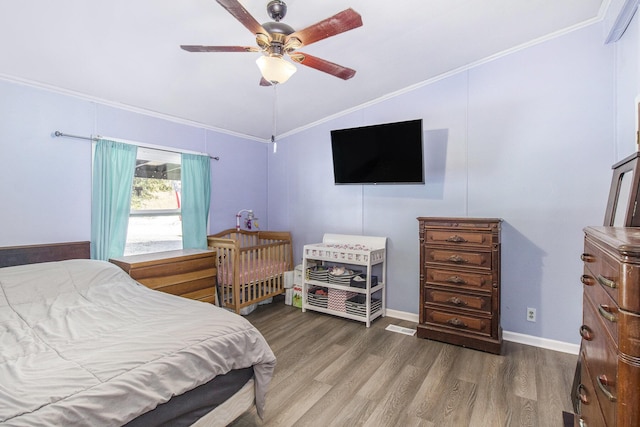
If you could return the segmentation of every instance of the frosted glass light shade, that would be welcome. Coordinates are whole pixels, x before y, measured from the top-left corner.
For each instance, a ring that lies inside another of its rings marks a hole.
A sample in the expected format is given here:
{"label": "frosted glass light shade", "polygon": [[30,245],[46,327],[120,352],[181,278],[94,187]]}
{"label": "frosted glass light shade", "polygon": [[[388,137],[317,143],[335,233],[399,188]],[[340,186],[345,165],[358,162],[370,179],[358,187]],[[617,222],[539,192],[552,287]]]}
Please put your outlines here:
{"label": "frosted glass light shade", "polygon": [[256,62],[265,80],[275,84],[281,84],[287,81],[296,71],[296,67],[291,63],[279,57],[273,56],[261,56]]}

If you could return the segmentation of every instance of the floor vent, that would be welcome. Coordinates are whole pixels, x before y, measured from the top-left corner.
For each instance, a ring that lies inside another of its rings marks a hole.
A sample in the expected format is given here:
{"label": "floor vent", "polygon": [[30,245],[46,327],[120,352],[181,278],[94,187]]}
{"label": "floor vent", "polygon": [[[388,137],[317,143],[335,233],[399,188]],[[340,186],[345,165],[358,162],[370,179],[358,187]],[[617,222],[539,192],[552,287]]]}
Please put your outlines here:
{"label": "floor vent", "polygon": [[385,329],[389,331],[395,332],[407,335],[412,336],[416,334],[416,330],[414,329],[407,328],[396,325],[390,324]]}

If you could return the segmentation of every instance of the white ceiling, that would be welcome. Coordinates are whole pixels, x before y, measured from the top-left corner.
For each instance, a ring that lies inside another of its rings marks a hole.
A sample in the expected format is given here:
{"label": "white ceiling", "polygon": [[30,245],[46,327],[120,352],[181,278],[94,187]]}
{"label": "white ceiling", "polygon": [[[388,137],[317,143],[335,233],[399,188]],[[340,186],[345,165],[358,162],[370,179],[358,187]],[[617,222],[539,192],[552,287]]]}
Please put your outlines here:
{"label": "white ceiling", "polygon": [[[283,21],[295,29],[301,29],[350,7],[362,15],[363,26],[304,47],[303,52],[358,70],[354,78],[345,81],[302,65],[289,81],[277,87],[277,103],[273,87],[259,87],[260,74],[255,62],[261,53],[189,53],[178,48],[181,44],[255,46],[255,37],[214,0],[120,0],[98,1],[74,0],[21,0],[0,2],[0,78],[51,88],[106,103],[144,111],[262,140],[269,139],[273,131],[273,107],[277,105],[277,135],[287,134],[328,118],[494,56],[601,19],[606,0],[327,0],[319,1],[287,0],[288,12]],[[265,8],[268,0],[239,0],[260,23],[269,21]]]}

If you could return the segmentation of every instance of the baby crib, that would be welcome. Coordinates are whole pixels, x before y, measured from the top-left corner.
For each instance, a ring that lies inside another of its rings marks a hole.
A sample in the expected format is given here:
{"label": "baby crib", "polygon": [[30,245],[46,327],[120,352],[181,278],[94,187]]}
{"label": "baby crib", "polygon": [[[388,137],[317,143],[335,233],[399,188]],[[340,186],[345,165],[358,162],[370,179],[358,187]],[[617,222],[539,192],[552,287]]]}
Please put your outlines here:
{"label": "baby crib", "polygon": [[234,310],[237,314],[243,308],[267,299],[284,292],[284,272],[293,270],[293,259],[292,242],[290,232],[274,231],[250,231],[230,229],[208,236],[208,248],[217,251],[218,263],[218,288],[220,293],[219,298],[222,306]]}

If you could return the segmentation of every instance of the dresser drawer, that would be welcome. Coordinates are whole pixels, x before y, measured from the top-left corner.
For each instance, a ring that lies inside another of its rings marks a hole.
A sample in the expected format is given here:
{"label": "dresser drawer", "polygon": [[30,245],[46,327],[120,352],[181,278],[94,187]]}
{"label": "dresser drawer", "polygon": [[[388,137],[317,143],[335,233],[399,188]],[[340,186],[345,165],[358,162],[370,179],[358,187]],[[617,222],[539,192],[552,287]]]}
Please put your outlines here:
{"label": "dresser drawer", "polygon": [[594,390],[605,418],[611,420],[615,419],[617,391],[617,367],[618,359],[615,345],[606,331],[600,315],[596,312],[596,308],[585,294],[583,301],[583,325],[580,330],[583,338],[583,350],[588,361],[590,374]]}
{"label": "dresser drawer", "polygon": [[159,278],[150,278],[138,280],[140,283],[152,289],[182,296],[185,294],[207,289],[214,293],[216,281],[215,274],[216,270],[212,268],[206,270],[196,271],[179,275],[166,276]]}
{"label": "dresser drawer", "polygon": [[206,302],[214,302],[216,297],[217,268],[216,263],[216,253],[208,250],[185,249],[147,254],[141,254],[111,259],[110,261],[119,266],[134,279],[149,288],[176,295]]}
{"label": "dresser drawer", "polygon": [[424,317],[427,324],[432,324],[453,330],[459,331],[463,331],[486,336],[491,336],[492,326],[492,318],[474,316],[469,314],[455,313],[434,308],[430,306],[424,307],[425,313]]}
{"label": "dresser drawer", "polygon": [[463,218],[441,217],[419,217],[420,226],[427,230],[440,229],[460,231],[468,231],[494,233],[496,239],[496,243],[499,243],[499,236],[502,220],[495,218]]}
{"label": "dresser drawer", "polygon": [[595,281],[590,281],[586,280],[584,275],[581,280],[584,284],[584,292],[585,296],[588,296],[596,311],[600,320],[602,321],[614,342],[618,346],[618,330],[619,310],[616,303],[600,284]]}
{"label": "dresser drawer", "polygon": [[593,427],[596,426],[606,426],[594,387],[594,383],[589,373],[587,358],[585,355],[581,355],[581,382],[578,387],[577,393],[579,400],[578,414],[584,425]]}
{"label": "dresser drawer", "polygon": [[635,357],[640,357],[640,315],[620,309],[615,303],[604,287],[592,280],[585,280],[585,276],[581,279],[585,283],[584,292],[589,298],[594,307],[598,318],[605,326],[615,344],[621,352],[627,355]]}
{"label": "dresser drawer", "polygon": [[493,237],[491,233],[486,233],[470,232],[462,230],[426,230],[426,244],[453,245],[460,246],[483,247],[490,248],[493,243]]}
{"label": "dresser drawer", "polygon": [[[164,277],[169,276],[175,276],[184,274],[188,274],[195,271],[211,270],[216,268],[216,259],[214,254],[209,255],[196,258],[184,258],[168,259],[163,263],[159,263],[152,265],[145,265],[135,266],[130,269],[129,273],[132,278],[143,283],[147,278],[148,283],[162,283]],[[173,279],[166,278],[163,282],[173,282]],[[147,285],[148,286],[155,289],[155,286]]]}
{"label": "dresser drawer", "polygon": [[175,294],[187,298],[188,298],[204,302],[215,304],[216,300],[216,291],[215,287],[207,287],[203,288],[193,291],[179,294]]}
{"label": "dresser drawer", "polygon": [[437,285],[451,287],[473,291],[480,291],[489,293],[492,291],[494,283],[497,284],[497,281],[491,272],[468,272],[466,271],[432,268],[425,269],[425,280],[430,285]]}
{"label": "dresser drawer", "polygon": [[604,287],[607,292],[617,303],[620,308],[631,312],[640,313],[640,288],[637,283],[640,283],[640,269],[637,265],[628,263],[622,263],[616,259],[613,255],[586,237],[585,242],[585,248],[582,258],[585,263],[585,274],[590,276]]}
{"label": "dresser drawer", "polygon": [[477,251],[473,252],[469,251],[461,251],[428,247],[427,246],[425,262],[430,263],[436,263],[451,266],[481,268],[487,270],[491,270],[492,266],[492,252],[483,252]]}
{"label": "dresser drawer", "polygon": [[436,305],[444,307],[472,310],[490,314],[492,306],[491,303],[491,295],[482,294],[474,295],[451,291],[430,288],[426,290],[426,302],[432,305]]}

